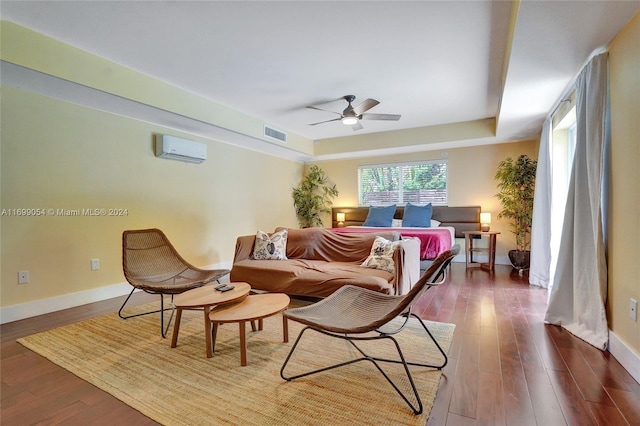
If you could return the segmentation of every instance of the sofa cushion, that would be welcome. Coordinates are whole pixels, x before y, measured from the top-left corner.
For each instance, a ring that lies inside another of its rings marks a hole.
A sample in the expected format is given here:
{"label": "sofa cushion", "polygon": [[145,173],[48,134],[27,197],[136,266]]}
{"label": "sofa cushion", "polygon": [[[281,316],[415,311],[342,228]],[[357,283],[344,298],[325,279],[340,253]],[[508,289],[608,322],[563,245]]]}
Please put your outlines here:
{"label": "sofa cushion", "polygon": [[383,230],[379,232],[368,234],[345,234],[337,233],[325,228],[308,228],[302,229],[288,228],[276,228],[276,231],[288,229],[287,248],[286,255],[287,259],[299,259],[350,262],[360,264],[369,256],[372,245],[377,235],[393,241],[400,239],[400,233]]}
{"label": "sofa cushion", "polygon": [[273,292],[281,292],[294,295],[326,297],[344,285],[355,285],[386,294],[395,294],[393,283],[394,275],[383,270],[363,268],[358,264],[347,262],[330,262],[315,260],[295,259],[279,262],[264,260],[247,260],[235,262],[230,277],[231,281],[237,282],[241,281],[250,283],[252,289]]}
{"label": "sofa cushion", "polygon": [[257,260],[287,260],[286,253],[287,237],[288,231],[285,229],[270,235],[262,231],[257,231],[253,253],[253,258]]}
{"label": "sofa cushion", "polygon": [[393,256],[395,250],[401,242],[399,241],[392,242],[382,237],[377,236],[375,239],[371,249],[369,257],[362,263],[363,267],[384,270],[393,274],[395,271]]}

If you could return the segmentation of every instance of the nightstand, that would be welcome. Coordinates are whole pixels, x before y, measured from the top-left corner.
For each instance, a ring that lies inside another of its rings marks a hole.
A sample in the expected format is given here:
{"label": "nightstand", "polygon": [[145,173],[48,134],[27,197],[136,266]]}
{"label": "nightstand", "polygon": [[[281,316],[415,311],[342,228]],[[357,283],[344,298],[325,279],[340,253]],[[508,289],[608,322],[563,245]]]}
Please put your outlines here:
{"label": "nightstand", "polygon": [[[496,242],[497,236],[501,232],[491,231],[484,232],[480,231],[464,231],[465,239],[466,263],[466,268],[479,268],[491,271],[493,271],[495,264],[495,260]],[[474,253],[486,253],[488,258],[487,263],[478,262],[474,261],[473,257]],[[474,239],[481,239],[485,237],[488,239],[488,245],[484,247],[474,247]]]}

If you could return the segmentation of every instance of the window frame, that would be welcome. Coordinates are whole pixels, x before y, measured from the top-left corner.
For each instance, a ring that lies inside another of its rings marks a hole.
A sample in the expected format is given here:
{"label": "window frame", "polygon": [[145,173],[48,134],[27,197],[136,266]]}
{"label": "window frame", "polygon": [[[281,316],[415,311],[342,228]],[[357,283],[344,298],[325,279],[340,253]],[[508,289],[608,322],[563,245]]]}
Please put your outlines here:
{"label": "window frame", "polygon": [[[434,201],[425,202],[434,205],[440,205],[444,206],[448,205],[449,173],[449,169],[448,160],[444,158],[442,159],[392,163],[373,164],[361,165],[358,166],[358,176],[357,180],[358,190],[358,206],[362,207],[375,206],[382,206],[391,204],[392,202],[377,204],[367,203],[363,205],[362,176],[362,172],[364,169],[387,168],[397,168],[401,169],[408,166],[421,166],[431,164],[446,165],[446,174],[444,194],[444,202]],[[395,203],[398,205],[406,205],[407,201],[404,200],[403,177],[402,173],[398,173],[399,179],[398,185],[399,189],[399,201]],[[418,204],[425,204],[424,201]]]}

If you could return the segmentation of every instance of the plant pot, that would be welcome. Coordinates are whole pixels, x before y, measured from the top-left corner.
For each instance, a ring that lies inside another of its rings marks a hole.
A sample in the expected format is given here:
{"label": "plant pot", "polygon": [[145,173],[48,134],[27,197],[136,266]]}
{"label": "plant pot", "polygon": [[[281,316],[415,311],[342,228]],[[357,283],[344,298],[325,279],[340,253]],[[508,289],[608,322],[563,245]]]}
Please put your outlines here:
{"label": "plant pot", "polygon": [[530,265],[530,251],[510,250],[508,254],[511,263],[514,268],[518,270],[525,270],[529,269]]}

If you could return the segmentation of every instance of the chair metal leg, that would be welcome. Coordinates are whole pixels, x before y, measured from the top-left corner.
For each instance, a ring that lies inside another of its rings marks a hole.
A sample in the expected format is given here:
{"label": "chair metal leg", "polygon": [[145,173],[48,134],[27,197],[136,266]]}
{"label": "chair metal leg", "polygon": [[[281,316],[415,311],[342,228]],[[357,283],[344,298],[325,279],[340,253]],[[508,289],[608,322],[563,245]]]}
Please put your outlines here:
{"label": "chair metal leg", "polygon": [[[448,356],[442,348],[429,330],[424,322],[420,317],[413,313],[411,313],[411,316],[415,317],[420,323],[431,339],[441,354],[444,360],[442,364],[437,366],[428,366],[433,367],[438,369],[442,369],[447,365],[448,361]],[[418,365],[427,366],[427,365],[408,363],[411,365]]]}
{"label": "chair metal leg", "polygon": [[129,300],[133,293],[133,292],[137,289],[133,288],[121,307],[118,312],[118,316],[119,314],[120,318],[125,319],[130,318],[134,316],[138,316],[141,315],[141,314],[129,316],[123,316],[122,312],[124,308],[124,307]]}
{"label": "chair metal leg", "polygon": [[175,313],[175,307],[173,304],[173,295],[171,295],[171,314],[168,322],[166,328],[164,326],[164,310],[165,312],[164,303],[164,295],[160,294],[161,300],[161,315],[160,313],[161,319],[161,334],[163,338],[166,338],[168,331]]}
{"label": "chair metal leg", "polygon": [[142,313],[125,316],[123,313],[124,308],[127,303],[136,289],[134,287],[131,292],[126,299],[121,307],[118,312],[119,317],[126,320],[127,319],[140,316],[156,313],[161,313],[160,318],[160,329],[162,337],[166,338],[167,333],[173,318],[175,312],[175,308],[173,305],[173,295],[171,295],[171,315],[168,322],[166,328],[164,325],[164,314],[165,310],[169,310],[164,308],[164,295],[160,294],[161,309]]}
{"label": "chair metal leg", "polygon": [[[445,358],[443,366],[434,366],[426,364],[407,362],[397,340],[388,334],[381,333],[377,336],[361,337],[337,334],[306,326],[300,333],[284,362],[280,372],[281,377],[285,380],[288,381],[337,368],[361,361],[368,361],[373,363],[378,370],[394,389],[409,406],[416,415],[422,413],[423,409],[423,405],[413,378],[409,369],[409,365],[441,369],[447,362],[446,355],[420,318],[421,323],[429,335]],[[309,329],[314,330],[323,334],[348,341],[362,356],[362,357],[292,376],[286,376],[284,372],[295,350],[303,335]],[[368,355],[359,347],[354,342],[359,341],[380,340],[381,339],[389,339],[393,342],[400,359],[388,359],[375,357]],[[378,362],[384,362],[402,364],[406,375],[408,379],[417,404],[414,405],[382,368]]]}

